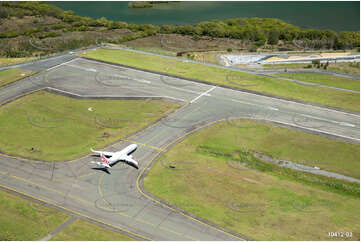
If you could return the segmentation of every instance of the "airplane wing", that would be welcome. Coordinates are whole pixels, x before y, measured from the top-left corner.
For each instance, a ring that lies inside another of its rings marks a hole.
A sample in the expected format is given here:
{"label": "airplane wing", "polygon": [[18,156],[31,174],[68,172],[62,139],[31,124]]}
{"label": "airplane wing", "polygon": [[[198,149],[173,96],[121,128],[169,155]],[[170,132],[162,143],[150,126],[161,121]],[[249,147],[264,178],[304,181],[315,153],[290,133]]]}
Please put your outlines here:
{"label": "airplane wing", "polygon": [[131,156],[125,156],[124,159],[125,162],[129,165],[137,169],[139,169],[138,162],[131,158]]}
{"label": "airplane wing", "polygon": [[138,162],[131,158],[133,157],[129,156],[125,155],[125,156],[120,157],[120,159],[109,164],[111,167],[118,163],[118,162],[123,161],[129,165],[137,169],[139,169]]}
{"label": "airplane wing", "polygon": [[97,153],[101,156],[103,153],[104,155],[104,156],[108,157],[108,158],[113,156],[115,153],[113,152],[99,151],[98,151],[91,149],[92,152]]}

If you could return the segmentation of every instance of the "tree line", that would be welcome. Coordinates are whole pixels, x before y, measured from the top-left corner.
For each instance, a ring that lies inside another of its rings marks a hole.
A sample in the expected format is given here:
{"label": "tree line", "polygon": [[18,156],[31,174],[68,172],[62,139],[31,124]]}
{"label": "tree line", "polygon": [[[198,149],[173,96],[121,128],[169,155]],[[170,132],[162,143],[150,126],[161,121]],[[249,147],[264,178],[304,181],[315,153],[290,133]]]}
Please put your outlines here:
{"label": "tree line", "polygon": [[309,47],[315,49],[325,48],[330,49],[352,49],[360,46],[360,31],[347,31],[337,32],[330,30],[322,30],[301,28],[287,23],[279,19],[267,18],[238,18],[223,20],[217,20],[205,21],[191,25],[161,25],[161,26],[149,24],[131,24],[120,21],[112,21],[105,18],[93,19],[89,17],[78,16],[73,11],[64,11],[52,5],[41,2],[0,2],[0,19],[15,17],[21,18],[25,16],[51,16],[61,20],[64,24],[56,24],[49,27],[37,28],[29,29],[16,32],[12,31],[5,33],[0,33],[0,38],[13,38],[22,35],[34,36],[39,38],[54,37],[60,34],[54,32],[55,30],[72,31],[88,31],[93,28],[100,27],[104,27],[108,30],[126,28],[130,30],[134,33],[129,36],[123,37],[120,41],[125,41],[157,34],[176,34],[189,35],[196,39],[205,36],[216,38],[230,38],[251,41],[256,48],[266,44],[275,45],[282,41],[285,43],[292,43],[303,48]]}

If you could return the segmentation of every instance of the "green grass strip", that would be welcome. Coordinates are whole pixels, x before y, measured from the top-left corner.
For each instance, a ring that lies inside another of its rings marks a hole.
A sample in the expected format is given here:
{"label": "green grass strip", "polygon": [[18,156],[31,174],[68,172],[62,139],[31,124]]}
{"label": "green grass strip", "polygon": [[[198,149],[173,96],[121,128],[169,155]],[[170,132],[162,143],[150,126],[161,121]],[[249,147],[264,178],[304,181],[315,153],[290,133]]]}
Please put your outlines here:
{"label": "green grass strip", "polygon": [[329,240],[328,231],[352,231],[352,240],[358,240],[360,236],[360,212],[359,185],[325,177],[279,167],[259,160],[252,155],[253,150],[281,159],[287,159],[293,161],[316,161],[324,165],[323,169],[351,164],[354,169],[359,170],[359,147],[329,139],[252,121],[240,121],[236,123],[221,123],[204,129],[188,137],[163,155],[153,166],[144,180],[145,189],[157,197],[167,202],[218,225],[257,240]]}
{"label": "green grass strip", "polygon": [[35,72],[28,70],[16,68],[14,68],[12,69],[5,70],[0,72],[0,87],[11,83],[31,75]]}
{"label": "green grass strip", "polygon": [[24,241],[39,240],[47,235],[66,221],[71,216],[32,202],[30,201],[3,191],[0,191],[0,241],[7,241],[11,240],[20,241]]}
{"label": "green grass strip", "polygon": [[180,105],[159,100],[80,100],[49,93],[44,91],[40,91],[21,98],[5,105],[0,108],[0,150],[4,152],[38,159],[49,160],[65,160],[74,158],[86,153],[90,152],[90,148],[97,148],[105,146],[144,128],[175,108]]}
{"label": "green grass strip", "polygon": [[135,239],[128,236],[109,230],[94,224],[88,222],[83,220],[78,219],[66,227],[59,233],[52,238],[51,237],[51,241],[130,241]]}
{"label": "green grass strip", "polygon": [[360,91],[360,79],[348,78],[335,75],[320,73],[283,73],[281,74],[274,74],[277,76],[284,77],[297,80],[325,85],[335,87],[347,89],[356,91]]}

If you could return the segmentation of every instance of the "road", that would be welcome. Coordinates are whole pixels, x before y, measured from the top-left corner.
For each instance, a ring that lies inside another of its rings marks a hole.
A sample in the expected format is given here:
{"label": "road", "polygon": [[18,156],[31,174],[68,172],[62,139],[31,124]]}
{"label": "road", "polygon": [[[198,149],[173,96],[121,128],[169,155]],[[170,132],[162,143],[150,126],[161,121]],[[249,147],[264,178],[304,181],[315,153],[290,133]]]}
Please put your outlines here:
{"label": "road", "polygon": [[256,239],[257,235],[251,238],[222,229],[205,221],[201,221],[179,210],[160,202],[142,189],[142,178],[153,162],[173,144],[194,130],[217,120],[231,121],[232,118],[246,118],[267,120],[281,126],[353,143],[359,144],[360,119],[358,115],[239,91],[160,75],[151,73],[88,60],[66,54],[51,60],[22,66],[22,68],[40,71],[37,75],[22,80],[0,89],[0,103],[5,103],[17,97],[39,89],[44,89],[77,98],[141,98],[146,100],[152,98],[161,98],[183,104],[182,107],[157,123],[134,135],[107,148],[110,151],[115,151],[123,148],[131,143],[139,143],[139,148],[133,155],[140,165],[139,170],[119,163],[112,171],[111,175],[92,169],[94,157],[88,155],[78,159],[66,162],[53,162],[31,161],[24,158],[0,155],[0,185],[26,194],[116,227],[145,240],[239,240]]}

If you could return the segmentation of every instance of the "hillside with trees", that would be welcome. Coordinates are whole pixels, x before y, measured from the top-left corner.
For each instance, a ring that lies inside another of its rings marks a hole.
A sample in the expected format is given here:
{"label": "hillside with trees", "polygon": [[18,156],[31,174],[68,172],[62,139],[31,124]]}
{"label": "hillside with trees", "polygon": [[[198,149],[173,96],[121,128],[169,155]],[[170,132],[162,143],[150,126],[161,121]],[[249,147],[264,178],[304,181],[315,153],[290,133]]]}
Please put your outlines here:
{"label": "hillside with trees", "polygon": [[238,18],[234,19],[205,21],[192,25],[177,26],[173,25],[129,24],[125,22],[108,20],[104,18],[94,19],[87,17],[78,16],[71,11],[65,11],[44,2],[0,2],[0,46],[0,56],[7,57],[21,57],[35,55],[41,55],[94,45],[103,42],[116,43],[118,44],[149,36],[175,34],[191,36],[194,41],[202,37],[217,38],[224,38],[242,40],[249,42],[252,49],[256,49],[265,45],[291,45],[299,49],[326,49],[341,50],[360,48],[360,32],[350,31],[337,32],[328,30],[305,29],[289,24],[277,19],[265,18]]}

